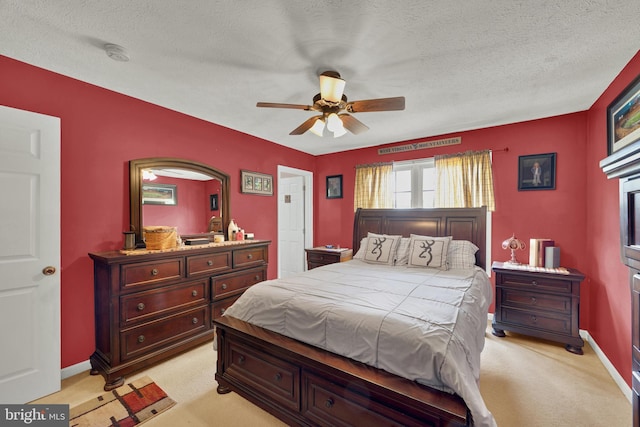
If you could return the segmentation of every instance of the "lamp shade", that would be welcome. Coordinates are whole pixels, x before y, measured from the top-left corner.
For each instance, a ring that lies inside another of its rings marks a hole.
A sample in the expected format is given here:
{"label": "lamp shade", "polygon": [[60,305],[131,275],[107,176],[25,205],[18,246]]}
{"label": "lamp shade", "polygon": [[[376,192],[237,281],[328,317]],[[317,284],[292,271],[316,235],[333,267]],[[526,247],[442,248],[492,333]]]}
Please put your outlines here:
{"label": "lamp shade", "polygon": [[324,132],[325,123],[323,119],[322,118],[318,118],[314,123],[312,127],[308,130],[318,136],[322,137]]}
{"label": "lamp shade", "polygon": [[342,79],[338,77],[334,77],[326,74],[321,74],[319,78],[320,80],[320,88],[321,98],[325,100],[330,102],[337,103],[341,101],[345,86],[346,82]]}

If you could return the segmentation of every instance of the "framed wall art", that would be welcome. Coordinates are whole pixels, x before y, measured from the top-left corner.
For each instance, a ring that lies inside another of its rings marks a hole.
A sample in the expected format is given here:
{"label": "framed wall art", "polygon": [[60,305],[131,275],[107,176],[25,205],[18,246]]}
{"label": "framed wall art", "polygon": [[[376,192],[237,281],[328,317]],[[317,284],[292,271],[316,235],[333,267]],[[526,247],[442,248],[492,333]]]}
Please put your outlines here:
{"label": "framed wall art", "polygon": [[210,209],[211,211],[215,211],[218,210],[218,199],[219,195],[217,194],[211,194],[210,197]]}
{"label": "framed wall art", "polygon": [[607,107],[607,131],[608,149],[607,154],[610,155],[634,142],[640,140],[640,75]]}
{"label": "framed wall art", "polygon": [[272,175],[242,170],[241,171],[241,192],[246,194],[269,195],[273,195],[273,179]]}
{"label": "framed wall art", "polygon": [[326,198],[328,199],[343,198],[343,190],[342,181],[343,175],[335,175],[331,176],[326,176]]}
{"label": "framed wall art", "polygon": [[172,184],[146,184],[142,184],[142,204],[169,205],[177,205],[177,186]]}
{"label": "framed wall art", "polygon": [[546,153],[544,154],[537,154],[533,155],[519,156],[518,171],[518,191],[531,190],[554,190],[556,185],[556,153]]}

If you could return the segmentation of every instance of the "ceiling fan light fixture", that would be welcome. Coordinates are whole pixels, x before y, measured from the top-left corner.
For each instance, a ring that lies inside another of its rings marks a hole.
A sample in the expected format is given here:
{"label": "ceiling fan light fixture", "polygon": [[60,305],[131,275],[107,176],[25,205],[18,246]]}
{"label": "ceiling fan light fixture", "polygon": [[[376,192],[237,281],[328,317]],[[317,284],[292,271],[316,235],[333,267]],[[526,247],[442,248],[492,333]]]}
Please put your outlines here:
{"label": "ceiling fan light fixture", "polygon": [[338,130],[342,128],[344,128],[342,121],[336,113],[332,113],[327,116],[327,129],[332,132],[336,132]]}
{"label": "ceiling fan light fixture", "polygon": [[321,98],[327,101],[334,103],[339,103],[342,99],[343,94],[346,82],[338,76],[339,77],[334,77],[330,75],[326,75],[329,73],[324,73],[319,76],[320,82],[320,88]]}
{"label": "ceiling fan light fixture", "polygon": [[314,123],[312,127],[308,130],[311,132],[320,137],[322,137],[324,132],[325,124],[324,120],[322,118],[318,118]]}
{"label": "ceiling fan light fixture", "polygon": [[342,127],[333,132],[334,139],[342,136],[346,134],[347,132],[347,130],[343,127]]}

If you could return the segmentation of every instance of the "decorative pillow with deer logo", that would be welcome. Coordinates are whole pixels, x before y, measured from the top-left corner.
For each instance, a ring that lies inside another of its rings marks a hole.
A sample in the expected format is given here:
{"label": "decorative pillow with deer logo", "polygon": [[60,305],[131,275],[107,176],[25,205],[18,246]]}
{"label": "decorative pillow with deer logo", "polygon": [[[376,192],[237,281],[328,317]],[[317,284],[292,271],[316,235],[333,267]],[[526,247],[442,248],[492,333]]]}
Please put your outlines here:
{"label": "decorative pillow with deer logo", "polygon": [[394,265],[397,248],[400,242],[401,236],[397,235],[384,235],[369,233],[366,242],[366,250],[364,254],[364,262]]}
{"label": "decorative pillow with deer logo", "polygon": [[434,268],[442,270],[448,270],[447,257],[448,247],[452,239],[452,236],[442,237],[436,237],[415,235],[411,234],[410,239],[408,267],[421,267]]}

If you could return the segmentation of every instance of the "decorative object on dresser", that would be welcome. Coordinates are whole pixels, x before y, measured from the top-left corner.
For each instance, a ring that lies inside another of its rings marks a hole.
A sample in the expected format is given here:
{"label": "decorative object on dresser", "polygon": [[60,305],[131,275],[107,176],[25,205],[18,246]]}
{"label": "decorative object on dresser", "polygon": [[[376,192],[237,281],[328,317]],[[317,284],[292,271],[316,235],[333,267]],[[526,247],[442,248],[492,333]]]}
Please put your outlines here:
{"label": "decorative object on dresser", "polygon": [[[631,292],[631,325],[632,329],[631,334],[633,425],[635,427],[640,427],[640,226],[639,219],[640,207],[637,202],[640,198],[640,144],[637,140],[623,147],[611,146],[612,130],[612,123],[609,123],[610,150],[612,154],[600,162],[600,166],[609,179],[616,178],[620,179],[620,238],[621,260],[629,268],[630,276],[629,284]],[[624,93],[640,84],[640,75]],[[640,127],[631,134],[634,138],[640,137]],[[617,104],[615,100],[608,110],[609,111]]]}
{"label": "decorative object on dresser", "polygon": [[519,268],[508,263],[493,262],[492,269],[496,275],[495,312],[493,322],[493,336],[505,337],[505,330],[563,343],[568,351],[577,354],[583,354],[584,343],[579,334],[580,285],[585,276],[576,269],[555,269],[559,272],[547,272],[542,267]]}
{"label": "decorative object on dresser", "polygon": [[515,250],[523,250],[526,248],[526,244],[520,240],[513,234],[510,238],[503,241],[502,246],[503,249],[510,249],[511,253],[511,257],[508,263],[515,264],[521,264],[517,260],[515,254]]}
{"label": "decorative object on dresser", "polygon": [[[471,426],[473,422],[469,406],[457,394],[450,394],[337,354],[269,330],[231,316],[224,316],[214,321],[217,333],[217,362],[216,377],[219,393],[236,392],[291,425],[358,425],[364,423],[375,425],[406,425]],[[447,236],[471,242],[477,250],[471,256],[477,263],[472,267],[478,275],[485,277],[488,292],[490,284],[483,271],[486,254],[486,208],[465,209],[358,209],[354,219],[353,248],[355,252],[369,232],[409,237],[412,232],[426,236]],[[301,280],[322,275],[324,270],[331,274],[344,267],[350,268],[351,262],[328,265],[296,277]],[[397,267],[385,264],[372,267],[388,269]],[[476,410],[482,402],[472,400]],[[247,308],[247,303],[234,306]],[[486,419],[476,424],[488,423]],[[484,337],[484,328],[479,336]],[[408,266],[397,266],[402,270]]]}
{"label": "decorative object on dresser", "polygon": [[124,376],[212,339],[215,334],[211,321],[222,314],[248,287],[266,279],[269,241],[254,241],[211,244],[206,247],[190,246],[158,251],[143,250],[90,253],[94,266],[96,349],[90,358],[93,375],[102,374],[106,381],[104,389],[108,391],[123,384]]}
{"label": "decorative object on dresser", "polygon": [[324,265],[340,262],[344,262],[352,259],[353,255],[352,249],[344,248],[331,248],[324,246],[320,246],[309,249],[305,249],[307,257],[307,266],[309,270]]}

